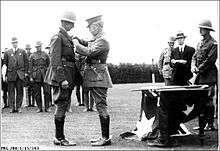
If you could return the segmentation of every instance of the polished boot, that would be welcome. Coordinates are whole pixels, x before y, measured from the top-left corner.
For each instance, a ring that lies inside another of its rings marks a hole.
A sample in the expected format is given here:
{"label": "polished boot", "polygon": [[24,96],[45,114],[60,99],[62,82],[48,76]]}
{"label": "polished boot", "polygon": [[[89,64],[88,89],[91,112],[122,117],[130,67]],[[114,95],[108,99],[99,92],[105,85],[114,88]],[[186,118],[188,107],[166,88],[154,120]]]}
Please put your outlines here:
{"label": "polished boot", "polygon": [[64,132],[64,128],[65,116],[63,117],[56,117],[54,118],[55,126],[55,137],[54,142],[53,140],[54,145],[67,146],[75,146],[76,144],[76,143],[68,141],[69,140],[65,139]]}
{"label": "polished boot", "polygon": [[91,141],[91,145],[94,146],[103,146],[110,145],[111,143],[111,138],[109,136],[109,132],[110,118],[109,116],[105,117],[101,116],[99,116],[100,118],[101,128],[102,134],[102,138],[95,139]]}

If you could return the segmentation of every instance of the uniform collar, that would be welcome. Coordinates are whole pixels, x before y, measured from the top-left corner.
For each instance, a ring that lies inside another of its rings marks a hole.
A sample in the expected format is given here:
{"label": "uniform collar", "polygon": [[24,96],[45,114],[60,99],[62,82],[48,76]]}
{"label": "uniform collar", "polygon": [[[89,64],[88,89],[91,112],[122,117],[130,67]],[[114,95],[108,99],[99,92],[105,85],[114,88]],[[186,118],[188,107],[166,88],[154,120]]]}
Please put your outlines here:
{"label": "uniform collar", "polygon": [[64,29],[61,25],[60,30],[60,31],[62,34],[70,39],[70,37],[65,29],[65,27]]}
{"label": "uniform collar", "polygon": [[204,42],[204,43],[210,40],[211,39],[212,39],[211,35],[209,34],[207,34],[204,38],[203,36],[202,42]]}

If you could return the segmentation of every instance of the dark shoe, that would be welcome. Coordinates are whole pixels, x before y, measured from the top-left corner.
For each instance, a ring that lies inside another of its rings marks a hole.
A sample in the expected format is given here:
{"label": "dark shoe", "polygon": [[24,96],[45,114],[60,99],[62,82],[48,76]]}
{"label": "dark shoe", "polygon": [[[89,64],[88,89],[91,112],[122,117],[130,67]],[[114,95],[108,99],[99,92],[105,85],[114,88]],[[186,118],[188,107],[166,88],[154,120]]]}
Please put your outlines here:
{"label": "dark shoe", "polygon": [[54,145],[67,146],[76,146],[76,143],[75,142],[71,142],[65,139],[59,140],[55,138],[53,142],[54,142]]}
{"label": "dark shoe", "polygon": [[215,124],[207,124],[205,128],[204,127],[204,131],[216,131],[218,129],[213,125]]}
{"label": "dark shoe", "polygon": [[168,145],[168,140],[162,140],[158,138],[159,139],[152,140],[148,140],[147,143],[148,146],[157,147],[167,147]]}
{"label": "dark shoe", "polygon": [[34,105],[30,105],[30,107],[37,107]]}
{"label": "dark shoe", "polygon": [[39,113],[44,111],[42,109],[38,109],[36,112]]}
{"label": "dark shoe", "polygon": [[106,139],[102,138],[100,138],[95,141],[91,142],[91,145],[94,146],[104,146],[111,145],[111,138]]}
{"label": "dark shoe", "polygon": [[50,113],[52,111],[49,109],[45,109],[45,113],[46,112]]}
{"label": "dark shoe", "polygon": [[77,106],[86,106],[84,104],[80,104]]}

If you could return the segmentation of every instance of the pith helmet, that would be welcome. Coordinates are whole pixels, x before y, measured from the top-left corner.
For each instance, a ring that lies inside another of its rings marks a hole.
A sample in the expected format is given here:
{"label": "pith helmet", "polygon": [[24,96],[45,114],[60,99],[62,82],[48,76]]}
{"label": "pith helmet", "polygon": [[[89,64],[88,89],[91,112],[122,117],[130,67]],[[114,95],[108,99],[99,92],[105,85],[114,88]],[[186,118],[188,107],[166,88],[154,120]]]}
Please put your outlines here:
{"label": "pith helmet", "polygon": [[64,14],[62,16],[61,20],[63,21],[72,22],[70,23],[75,23],[76,19],[76,17],[75,13],[74,13],[70,11],[68,11],[64,12]]}
{"label": "pith helmet", "polygon": [[98,16],[93,17],[86,20],[88,22],[88,26],[86,27],[88,27],[92,24],[97,22],[102,21],[102,15],[98,15]]}
{"label": "pith helmet", "polygon": [[16,37],[12,37],[12,41],[10,42],[14,43],[18,42],[18,39]]}
{"label": "pith helmet", "polygon": [[30,44],[26,44],[26,48],[25,46],[26,49],[31,49],[31,45]]}
{"label": "pith helmet", "polygon": [[202,20],[199,24],[199,28],[203,28],[207,29],[211,31],[216,31],[212,28],[212,24],[211,21],[206,19],[207,20]]}
{"label": "pith helmet", "polygon": [[178,31],[177,36],[176,34],[176,39],[184,38],[188,37],[187,36],[186,37],[182,31]]}
{"label": "pith helmet", "polygon": [[35,47],[39,47],[42,46],[42,42],[41,41],[37,41],[35,45]]}

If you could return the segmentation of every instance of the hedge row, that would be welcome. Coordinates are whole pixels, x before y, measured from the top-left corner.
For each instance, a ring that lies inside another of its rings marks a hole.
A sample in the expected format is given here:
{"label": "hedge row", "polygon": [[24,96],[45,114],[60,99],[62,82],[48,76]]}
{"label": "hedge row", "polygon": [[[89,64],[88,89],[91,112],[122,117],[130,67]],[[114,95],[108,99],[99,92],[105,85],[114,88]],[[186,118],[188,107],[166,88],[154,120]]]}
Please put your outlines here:
{"label": "hedge row", "polygon": [[163,80],[162,76],[159,73],[159,71],[157,65],[145,64],[139,64],[123,63],[116,65],[110,63],[109,65],[108,63],[108,67],[110,74],[110,75],[114,84],[127,83],[141,83],[152,82],[152,73],[154,73],[156,82],[162,82]]}

